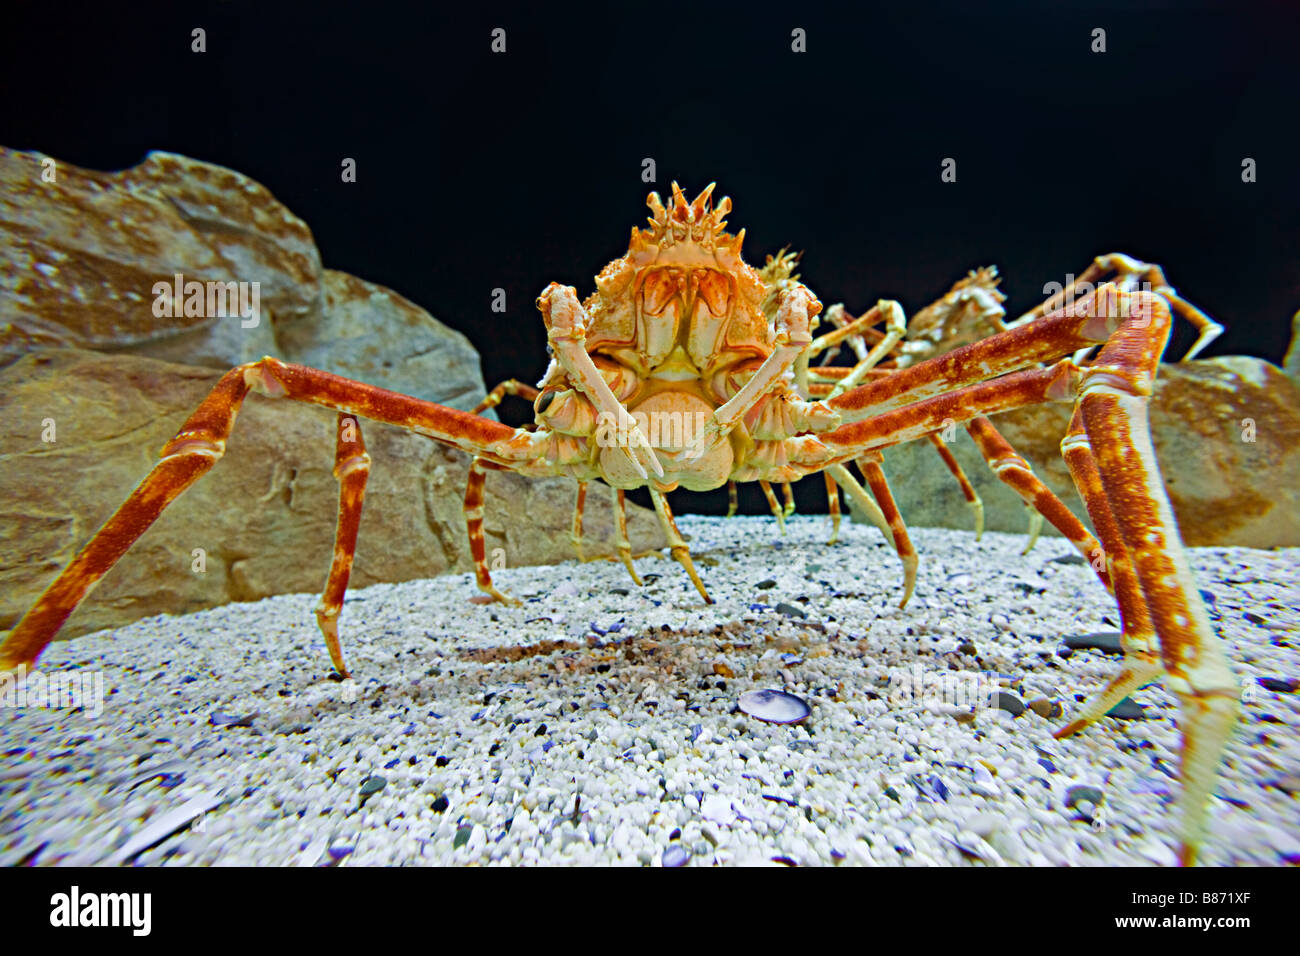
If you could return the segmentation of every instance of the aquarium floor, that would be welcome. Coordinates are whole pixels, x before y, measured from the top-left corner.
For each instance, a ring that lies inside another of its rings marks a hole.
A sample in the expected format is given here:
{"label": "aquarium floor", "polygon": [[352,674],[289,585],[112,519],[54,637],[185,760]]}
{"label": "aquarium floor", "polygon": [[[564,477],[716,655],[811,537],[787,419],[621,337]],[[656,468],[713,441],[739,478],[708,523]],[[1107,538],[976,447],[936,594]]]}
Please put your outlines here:
{"label": "aquarium floor", "polygon": [[[163,616],[51,646],[42,662],[45,671],[103,672],[103,713],[30,707],[9,710],[0,722],[0,864],[336,865],[513,863],[738,864],[1171,864],[1178,743],[1176,702],[1156,684],[1137,692],[1140,718],[1104,720],[1068,741],[1051,732],[1115,671],[1118,659],[1096,649],[1066,651],[1064,637],[1114,630],[1115,607],[1086,566],[1056,560],[1071,550],[1060,538],[1043,538],[1027,557],[1022,536],[914,529],[921,565],[915,597],[900,611],[900,562],[875,529],[846,522],[839,545],[827,547],[828,517],[794,517],[782,537],[770,517],[680,518],[715,604],[704,605],[677,564],[658,554],[638,559],[644,589],[610,561],[502,570],[495,578],[523,607],[482,606],[470,574],[366,588],[349,594],[340,629],[354,681],[335,681],[314,621],[315,595],[290,595],[178,617]],[[1259,685],[1300,678],[1300,550],[1196,549],[1190,559],[1245,692],[1244,719],[1227,752],[1202,859],[1206,864],[1275,864],[1300,861],[1300,695]],[[736,709],[742,692],[769,687],[785,689],[812,705],[802,725],[766,724]],[[959,676],[1002,682],[1001,706],[972,706],[954,696]],[[948,698],[899,699],[906,676],[947,681]]]}

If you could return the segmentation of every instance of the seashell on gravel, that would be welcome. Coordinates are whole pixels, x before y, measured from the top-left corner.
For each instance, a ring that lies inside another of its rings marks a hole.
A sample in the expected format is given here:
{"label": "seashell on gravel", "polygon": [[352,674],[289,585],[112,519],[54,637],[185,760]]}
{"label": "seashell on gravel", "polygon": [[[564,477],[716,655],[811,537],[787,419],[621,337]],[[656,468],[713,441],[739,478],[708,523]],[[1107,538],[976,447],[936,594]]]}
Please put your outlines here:
{"label": "seashell on gravel", "polygon": [[764,689],[748,692],[739,698],[738,707],[744,712],[757,719],[772,723],[797,723],[806,719],[811,713],[811,709],[807,702],[798,697],[779,690]]}

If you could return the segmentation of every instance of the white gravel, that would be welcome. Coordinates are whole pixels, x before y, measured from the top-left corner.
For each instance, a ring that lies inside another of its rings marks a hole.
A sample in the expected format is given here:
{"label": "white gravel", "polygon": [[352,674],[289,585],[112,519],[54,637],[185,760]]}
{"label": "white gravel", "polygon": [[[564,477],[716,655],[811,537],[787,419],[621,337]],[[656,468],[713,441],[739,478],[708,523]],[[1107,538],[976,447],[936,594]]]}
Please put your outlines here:
{"label": "white gravel", "polygon": [[[1064,719],[977,706],[973,719],[941,701],[891,701],[891,683],[908,674],[998,678],[1023,702],[1045,697],[1071,712],[1115,670],[1117,659],[1092,649],[1061,656],[1063,636],[1113,629],[1114,607],[1087,567],[1050,561],[1070,550],[1060,539],[1045,539],[1025,558],[1019,536],[913,529],[922,564],[915,598],[899,611],[901,567],[876,530],[846,522],[839,546],[827,548],[828,517],[794,517],[783,538],[770,517],[679,518],[716,604],[704,606],[678,566],[663,556],[642,557],[638,569],[659,578],[638,590],[616,562],[497,571],[497,582],[526,602],[521,609],[476,605],[471,575],[372,587],[349,594],[340,629],[355,681],[334,681],[313,615],[316,595],[286,596],[179,617],[162,616],[50,647],[43,671],[103,671],[103,714],[28,706],[0,716],[0,862],[307,865],[520,863],[731,864],[1148,864],[1172,862],[1177,737],[1175,701],[1156,685],[1137,693],[1148,719],[1103,721],[1068,741],[1050,737]],[[1246,718],[1227,755],[1203,863],[1274,864],[1300,859],[1300,693],[1266,690],[1255,678],[1300,678],[1300,550],[1197,549],[1191,557],[1246,692]],[[742,692],[763,687],[786,689],[813,705],[803,725],[767,725],[734,709]]]}

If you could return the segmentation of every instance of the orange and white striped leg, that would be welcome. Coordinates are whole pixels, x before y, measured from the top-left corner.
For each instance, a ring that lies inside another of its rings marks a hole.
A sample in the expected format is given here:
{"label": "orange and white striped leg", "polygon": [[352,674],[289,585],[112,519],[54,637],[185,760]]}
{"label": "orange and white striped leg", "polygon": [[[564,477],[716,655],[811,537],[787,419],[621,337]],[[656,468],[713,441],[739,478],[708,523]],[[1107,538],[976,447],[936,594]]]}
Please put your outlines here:
{"label": "orange and white striped leg", "polygon": [[577,484],[577,490],[574,513],[570,537],[577,557],[580,562],[585,561],[582,545],[583,516],[588,483],[580,480]]}
{"label": "orange and white striped leg", "polygon": [[339,482],[338,520],[333,558],[326,585],[316,611],[317,621],[336,671],[343,678],[351,676],[343,659],[338,632],[338,621],[353,564],[360,519],[371,460],[366,451],[359,422],[354,416],[339,413],[337,424],[336,457],[333,473]]}
{"label": "orange and white striped leg", "polygon": [[613,489],[614,499],[617,535],[617,553],[632,579],[637,586],[643,586],[643,582],[636,572],[631,553],[631,547],[627,527],[625,493],[624,489]]}
{"label": "orange and white striped leg", "polygon": [[1132,295],[1126,319],[1106,343],[1095,362],[1083,371],[1078,408],[1118,537],[1113,547],[1123,549],[1131,559],[1144,604],[1158,639],[1165,686],[1179,699],[1181,739],[1180,862],[1192,864],[1208,823],[1208,804],[1223,751],[1238,722],[1240,709],[1238,685],[1229,667],[1222,643],[1213,629],[1193,577],[1162,480],[1149,429],[1147,410],[1156,371],[1173,323],[1165,299],[1141,291]]}
{"label": "orange and white striped leg", "polygon": [[1053,734],[1057,738],[1069,736],[1085,728],[1108,713],[1116,704],[1141,686],[1159,678],[1163,671],[1153,624],[1145,602],[1130,553],[1125,546],[1104,490],[1100,473],[1083,423],[1081,409],[1075,408],[1066,437],[1061,442],[1062,454],[1100,538],[1099,548],[1088,557],[1095,571],[1109,575],[1120,613],[1124,659],[1120,670],[1100,693],[1095,695],[1069,723]]}
{"label": "orange and white striped leg", "polygon": [[475,565],[476,582],[479,588],[498,602],[519,606],[522,602],[502,592],[493,584],[486,558],[486,548],[483,528],[484,506],[484,488],[487,469],[498,470],[498,466],[477,457],[471,462],[464,501],[464,511],[472,558]]}
{"label": "orange and white striped leg", "polygon": [[784,512],[774,493],[771,483],[765,480],[760,480],[759,483],[761,488],[765,495],[771,512],[776,519],[781,532],[784,536],[785,530]]}
{"label": "orange and white striped leg", "polygon": [[865,490],[845,465],[835,464],[826,468],[825,472],[839,487],[843,489],[853,504],[857,505],[863,513],[881,532],[886,539],[892,539],[892,532],[888,522],[874,499]]}
{"label": "orange and white striped leg", "polygon": [[828,499],[828,508],[832,523],[832,534],[828,544],[833,545],[837,543],[841,522],[841,510],[839,494],[839,488],[833,476],[828,471],[823,473]]}
{"label": "orange and white striped leg", "polygon": [[794,514],[796,509],[795,501],[793,496],[791,483],[787,481],[782,483],[783,498],[784,502],[783,515],[788,518]]}
{"label": "orange and white striped leg", "polygon": [[957,481],[968,505],[974,511],[976,540],[980,541],[984,528],[984,508],[982,500],[965,474],[960,464],[940,436],[932,433],[927,437],[936,450],[947,467]]}
{"label": "orange and white striped leg", "polygon": [[858,457],[857,462],[888,524],[895,547],[904,569],[904,595],[898,607],[905,607],[914,591],[919,559],[895,502],[880,464],[882,460],[880,453],[872,451]]}
{"label": "orange and white striped leg", "polygon": [[671,511],[664,495],[651,486],[650,492],[655,508],[670,545],[671,554],[683,567],[706,603],[712,604],[713,602],[696,570],[687,545],[676,526]]}
{"label": "orange and white striped leg", "polygon": [[479,414],[488,409],[497,407],[506,395],[519,397],[529,401],[534,401],[538,396],[539,392],[537,388],[514,379],[510,379],[500,383],[490,391],[484,399],[473,410],[472,414]]}
{"label": "orange and white striped leg", "polygon": [[[1097,540],[1059,498],[1037,478],[1026,460],[1019,455],[986,417],[980,416],[967,423],[967,429],[992,472],[1019,495],[1038,520],[1039,527],[1044,517],[1065,537],[1071,542],[1085,559],[1091,561],[1100,546]],[[1110,589],[1109,577],[1103,569],[1098,572],[1105,586]],[[1030,542],[1022,553],[1028,553],[1038,535],[1032,534]]]}

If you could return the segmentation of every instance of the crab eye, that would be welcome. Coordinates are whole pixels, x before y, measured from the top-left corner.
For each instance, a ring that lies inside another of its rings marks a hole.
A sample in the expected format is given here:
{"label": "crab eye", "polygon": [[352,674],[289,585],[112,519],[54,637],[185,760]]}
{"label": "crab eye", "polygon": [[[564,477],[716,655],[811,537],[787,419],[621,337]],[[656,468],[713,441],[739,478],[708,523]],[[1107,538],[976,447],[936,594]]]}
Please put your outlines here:
{"label": "crab eye", "polygon": [[726,275],[720,272],[709,270],[702,270],[696,274],[699,278],[699,293],[706,303],[711,314],[715,316],[723,315],[727,312],[730,296],[730,284]]}
{"label": "crab eye", "polygon": [[668,303],[678,291],[678,277],[674,275],[672,270],[664,269],[658,269],[648,274],[645,279],[642,292],[643,300],[643,313],[651,315],[656,315],[662,312]]}
{"label": "crab eye", "polygon": [[545,414],[550,405],[558,394],[557,390],[548,390],[541,393],[538,397],[535,404],[535,410],[537,414]]}

